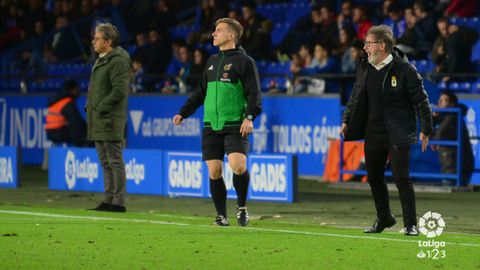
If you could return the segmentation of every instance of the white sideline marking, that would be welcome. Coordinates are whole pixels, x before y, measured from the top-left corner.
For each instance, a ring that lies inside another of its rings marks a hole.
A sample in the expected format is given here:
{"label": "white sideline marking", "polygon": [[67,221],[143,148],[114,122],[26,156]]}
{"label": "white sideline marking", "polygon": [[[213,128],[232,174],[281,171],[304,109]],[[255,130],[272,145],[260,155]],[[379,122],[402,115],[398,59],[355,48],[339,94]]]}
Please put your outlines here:
{"label": "white sideline marking", "polygon": [[[54,218],[69,219],[99,220],[112,221],[123,221],[139,223],[148,223],[153,224],[168,225],[189,226],[210,228],[213,226],[201,225],[197,225],[185,223],[170,222],[164,221],[141,219],[114,218],[112,217],[86,216],[67,215],[59,214],[53,214],[38,212],[4,210],[0,210],[0,213],[17,215],[38,216]],[[392,238],[368,236],[359,236],[342,234],[328,233],[323,233],[303,231],[290,230],[247,227],[236,227],[232,226],[231,229],[243,229],[248,230],[270,232],[292,234],[335,237],[339,238],[360,239],[367,239],[389,241],[397,242],[418,243],[418,240],[411,240]],[[475,247],[480,247],[480,244],[466,243],[446,242],[446,244],[451,245]]]}

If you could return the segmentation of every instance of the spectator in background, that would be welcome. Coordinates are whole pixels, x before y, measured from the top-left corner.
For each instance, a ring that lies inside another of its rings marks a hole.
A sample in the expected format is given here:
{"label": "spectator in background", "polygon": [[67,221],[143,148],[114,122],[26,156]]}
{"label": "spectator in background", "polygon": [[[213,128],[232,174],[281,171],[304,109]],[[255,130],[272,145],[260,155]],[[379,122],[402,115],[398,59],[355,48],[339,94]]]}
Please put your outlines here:
{"label": "spectator in background", "polygon": [[310,47],[306,44],[302,44],[298,53],[292,55],[297,56],[298,56],[297,60],[292,58],[290,69],[291,71],[294,75],[298,73],[302,68],[307,67],[311,67],[312,61],[313,60],[312,53]]}
{"label": "spectator in background", "polygon": [[53,36],[52,47],[55,53],[60,60],[68,60],[75,57],[80,55],[80,51],[79,46],[81,46],[78,41],[73,34],[73,28],[70,27],[70,23],[66,15],[62,15],[57,17],[55,27],[56,32]]}
{"label": "spectator in background", "polygon": [[352,21],[354,26],[357,33],[357,38],[361,40],[365,40],[366,34],[368,30],[373,24],[367,13],[367,10],[365,6],[358,5],[360,6],[356,6],[353,10],[353,16]]}
{"label": "spectator in background", "polygon": [[361,40],[356,39],[351,42],[350,46],[344,53],[342,57],[341,66],[343,74],[344,73],[355,73],[363,52],[363,48],[364,44]]}
{"label": "spectator in background", "polygon": [[56,144],[60,144],[65,143],[70,146],[83,147],[88,146],[86,126],[86,122],[82,117],[76,103],[76,99],[80,96],[80,91],[78,82],[72,79],[69,79],[64,82],[64,92],[52,97],[48,101],[48,112],[46,119],[45,128],[48,140],[49,140]]}
{"label": "spectator in background", "polygon": [[132,68],[134,76],[133,80],[130,86],[131,91],[135,93],[140,92],[148,92],[152,91],[152,85],[150,85],[150,82],[144,70],[142,60],[143,59],[138,56],[134,56],[133,58],[132,56]]}
{"label": "spectator in background", "polygon": [[[461,27],[452,24],[448,28],[448,36],[446,40],[445,47],[445,63],[444,65],[446,73],[468,73],[474,70],[471,60],[472,48],[478,38],[478,33],[474,30],[470,28],[465,27]],[[448,81],[451,79],[448,77],[444,77],[443,81]],[[457,78],[454,80],[461,80],[464,78]]]}
{"label": "spectator in background", "polygon": [[448,29],[450,24],[447,17],[441,17],[437,22],[437,27],[440,34],[437,37],[434,43],[431,53],[432,62],[436,65],[434,72],[437,73],[442,73],[446,71],[445,62],[446,55],[445,51],[445,47],[448,36]]}
{"label": "spectator in background", "polygon": [[408,56],[412,56],[417,55],[416,48],[415,50],[416,40],[416,36],[414,28],[417,19],[414,13],[412,8],[409,8],[405,9],[405,15],[406,29],[403,35],[396,40],[396,47],[398,48],[402,51]]}
{"label": "spectator in background", "polygon": [[478,16],[478,0],[452,0],[445,11],[445,16],[467,17]]}
{"label": "spectator in background", "polygon": [[[312,75],[324,73],[335,73],[340,72],[340,64],[339,60],[335,57],[330,55],[331,50],[327,44],[319,43],[315,45],[314,53],[314,57],[310,65],[304,68],[301,68],[297,73],[298,76],[307,75]],[[331,80],[326,80],[318,78],[303,78],[300,80],[296,80],[294,88],[296,92],[306,92],[314,94],[321,94],[325,92],[331,92],[335,90],[338,86],[334,84]]]}
{"label": "spectator in background", "polygon": [[42,57],[41,52],[33,50],[26,50],[22,52],[19,60],[13,64],[14,66],[14,70],[16,69],[20,70],[20,75],[19,73],[21,79],[20,86],[21,91],[25,93],[28,89],[28,86],[31,82],[39,80],[47,74],[47,68],[44,63]]}
{"label": "spectator in background", "polygon": [[[466,114],[466,108],[463,104],[459,104],[457,96],[452,91],[443,91],[439,98],[437,106],[441,109],[458,107],[462,109],[461,123],[462,133],[462,137],[461,141],[462,145],[460,185],[465,187],[469,182],[474,169],[474,158],[468,130],[462,117]],[[435,140],[457,140],[458,128],[458,118],[456,113],[441,113],[435,112],[433,116],[434,124],[435,127],[432,139]],[[441,172],[447,174],[456,174],[457,170],[457,146],[451,146],[431,145],[431,149],[438,152],[438,154],[441,166]]]}
{"label": "spectator in background", "polygon": [[354,28],[350,25],[351,26],[346,26],[341,28],[339,34],[338,43],[332,51],[332,54],[341,57],[344,55],[346,50],[350,47],[351,43],[355,38],[356,40],[356,33]]}
{"label": "spectator in background", "polygon": [[[148,52],[149,52],[149,44],[150,46],[149,40],[144,32],[136,34],[135,39],[135,44],[131,45],[128,49],[129,54],[138,58],[142,61],[142,62],[146,60]],[[155,36],[153,39],[156,40]]]}
{"label": "spectator in background", "polygon": [[179,92],[180,89],[182,92],[186,92],[185,86],[185,80],[188,76],[192,65],[190,48],[186,45],[181,45],[178,49],[178,59],[172,60],[169,65],[166,74],[171,78],[167,78],[161,90],[162,94],[163,93],[169,94]]}
{"label": "spectator in background", "polygon": [[241,43],[243,47],[247,47],[252,46],[254,40],[254,36],[257,31],[261,26],[261,23],[266,19],[256,12],[256,6],[253,2],[242,6],[242,15],[244,22],[244,31],[242,41]]}
{"label": "spectator in background", "polygon": [[403,10],[398,4],[394,3],[393,3],[388,6],[387,15],[387,17],[383,20],[383,24],[384,24],[392,28],[394,34],[394,38],[397,39],[403,35],[406,30],[406,23],[405,19],[403,15]]}
{"label": "spectator in background", "polygon": [[55,64],[58,63],[58,57],[54,54],[53,49],[52,49],[50,44],[49,43],[45,43],[43,46],[43,60],[44,64],[49,65]]}
{"label": "spectator in background", "polygon": [[162,34],[168,31],[168,29],[176,24],[176,17],[175,13],[172,9],[172,4],[167,0],[159,0],[156,5],[150,17],[149,29],[155,29],[158,33]]}
{"label": "spectator in background", "polygon": [[248,54],[256,60],[272,60],[271,46],[272,48],[272,39],[271,35],[272,29],[272,24],[270,20],[265,20],[260,23],[260,27],[257,32],[253,34],[252,40],[248,44],[244,46],[244,48]]}
{"label": "spectator in background", "polygon": [[156,30],[150,30],[148,34],[149,40],[149,46],[144,49],[146,53],[144,57],[145,69],[146,73],[155,73],[160,74],[164,73],[169,62],[171,57],[169,46],[169,42],[167,34],[161,34]]}
{"label": "spectator in background", "polygon": [[206,51],[202,49],[196,49],[194,50],[193,57],[193,62],[190,69],[190,72],[186,79],[186,88],[187,86],[186,92],[190,92],[194,91],[198,84],[200,80],[202,74],[205,68],[206,62],[208,56]]}
{"label": "spectator in background", "polygon": [[336,18],[335,13],[332,6],[327,4],[323,4],[320,9],[321,22],[318,28],[313,28],[314,32],[312,34],[312,41],[316,44],[321,43],[325,44],[330,47],[333,47],[338,41],[338,37],[339,33],[338,28],[336,22]]}
{"label": "spectator in background", "polygon": [[430,11],[431,9],[430,5],[427,1],[423,0],[416,0],[414,4],[413,8],[416,18],[416,22],[414,28],[416,39],[415,50],[417,54],[414,58],[425,59],[431,50],[433,46],[434,41],[438,34],[436,23],[436,19]]}
{"label": "spectator in background", "polygon": [[343,1],[341,5],[341,9],[340,13],[337,17],[337,25],[339,30],[343,28],[344,27],[351,26],[353,25],[352,20],[353,9],[353,5],[352,1],[348,0],[344,1]]}

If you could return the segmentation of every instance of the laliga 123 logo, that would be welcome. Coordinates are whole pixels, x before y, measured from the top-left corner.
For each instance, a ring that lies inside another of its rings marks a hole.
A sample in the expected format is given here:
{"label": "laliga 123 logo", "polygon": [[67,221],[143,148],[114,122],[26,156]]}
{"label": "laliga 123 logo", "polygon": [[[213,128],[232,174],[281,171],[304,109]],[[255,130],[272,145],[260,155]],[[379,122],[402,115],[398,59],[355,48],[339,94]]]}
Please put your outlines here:
{"label": "laliga 123 logo", "polygon": [[428,211],[419,219],[419,231],[426,236],[428,237],[426,238],[431,238],[436,237],[441,235],[445,226],[445,223],[442,217],[439,213]]}
{"label": "laliga 123 logo", "polygon": [[[440,214],[432,211],[427,211],[419,220],[419,231],[428,238],[432,238],[437,237],[441,235],[445,227],[445,222]],[[417,254],[418,259],[429,259],[436,260],[446,258],[445,241],[435,241],[434,239],[430,239],[425,241],[419,240],[417,245],[421,248]]]}
{"label": "laliga 123 logo", "polygon": [[68,189],[72,189],[75,185],[76,181],[76,172],[75,159],[75,155],[72,151],[68,151],[67,154],[65,161],[65,177]]}

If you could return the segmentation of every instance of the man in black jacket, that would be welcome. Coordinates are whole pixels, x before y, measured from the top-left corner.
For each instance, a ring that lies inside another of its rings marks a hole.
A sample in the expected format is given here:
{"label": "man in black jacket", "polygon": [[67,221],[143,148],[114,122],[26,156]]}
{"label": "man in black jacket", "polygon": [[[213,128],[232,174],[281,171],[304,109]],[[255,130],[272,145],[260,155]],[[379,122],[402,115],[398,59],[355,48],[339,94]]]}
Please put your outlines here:
{"label": "man in black jacket", "polygon": [[428,143],[428,137],[432,131],[432,114],[427,94],[424,89],[422,79],[400,50],[393,48],[393,32],[387,25],[379,25],[368,29],[364,49],[368,57],[368,63],[364,58],[358,69],[356,82],[346,109],[343,115],[341,133],[346,141],[353,140],[365,139],[365,154],[368,180],[371,187],[377,213],[377,218],[373,226],[364,232],[369,233],[380,233],[386,228],[395,225],[396,221],[390,210],[388,191],[384,179],[385,165],[389,156],[394,180],[399,191],[405,228],[405,235],[418,235],[414,192],[413,185],[409,176],[409,166],[410,146],[417,143],[416,130],[417,113],[420,119],[421,127],[420,139],[422,143],[422,151],[426,150]]}

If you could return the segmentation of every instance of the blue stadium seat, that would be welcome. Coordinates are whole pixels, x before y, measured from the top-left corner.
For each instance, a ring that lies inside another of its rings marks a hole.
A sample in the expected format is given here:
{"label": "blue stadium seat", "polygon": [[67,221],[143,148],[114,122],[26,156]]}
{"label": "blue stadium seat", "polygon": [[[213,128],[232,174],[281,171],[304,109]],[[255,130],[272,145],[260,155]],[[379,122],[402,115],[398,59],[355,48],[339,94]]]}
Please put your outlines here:
{"label": "blue stadium seat", "polygon": [[440,90],[444,90],[447,89],[447,84],[445,82],[441,82],[437,84],[437,88]]}
{"label": "blue stadium seat", "polygon": [[287,22],[288,23],[279,23],[275,24],[274,28],[272,32],[272,44],[273,46],[277,46],[283,39],[285,37],[289,30],[291,25]]}
{"label": "blue stadium seat", "polygon": [[264,74],[268,73],[268,62],[264,61],[257,61],[256,63],[259,74]]}
{"label": "blue stadium seat", "polygon": [[187,25],[183,25],[185,26],[178,26],[171,28],[171,35],[173,39],[176,38],[180,37],[184,39],[186,39],[190,33],[190,32],[194,31],[195,27],[192,25],[193,26]]}
{"label": "blue stadium seat", "polygon": [[460,92],[470,92],[472,87],[470,82],[451,82],[449,85],[449,89],[453,91]]}
{"label": "blue stadium seat", "polygon": [[478,82],[472,84],[472,89],[471,89],[473,94],[480,94],[480,80],[476,81]]}

